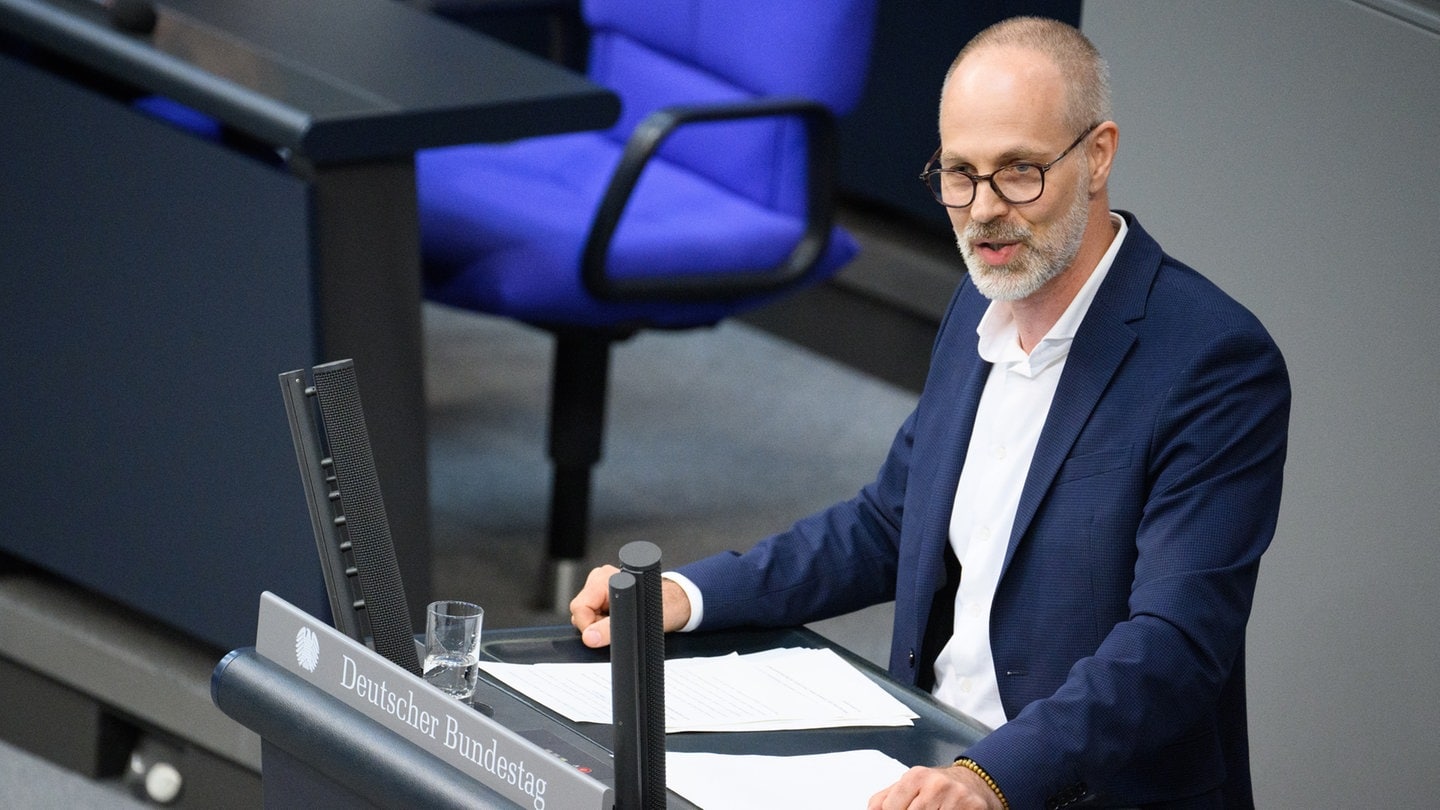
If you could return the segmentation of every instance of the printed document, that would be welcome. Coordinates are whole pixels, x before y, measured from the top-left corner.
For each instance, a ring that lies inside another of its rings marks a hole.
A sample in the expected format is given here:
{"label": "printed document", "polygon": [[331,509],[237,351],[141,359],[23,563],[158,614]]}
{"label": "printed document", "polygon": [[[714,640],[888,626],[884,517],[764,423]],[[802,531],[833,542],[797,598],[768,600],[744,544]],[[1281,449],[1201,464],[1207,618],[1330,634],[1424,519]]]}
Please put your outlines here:
{"label": "printed document", "polygon": [[[753,731],[828,728],[855,726],[910,726],[917,715],[830,649],[784,648],[749,654],[667,660],[665,674],[666,731],[670,733],[693,731]],[[510,664],[481,662],[481,668],[521,693],[575,722],[611,723],[611,676],[609,663]]]}
{"label": "printed document", "polygon": [[871,796],[897,781],[907,768],[904,764],[876,750],[856,750],[814,755],[792,756],[725,755],[709,753],[668,752],[666,759],[666,780],[668,788],[704,810],[789,810],[807,807],[862,810]]}

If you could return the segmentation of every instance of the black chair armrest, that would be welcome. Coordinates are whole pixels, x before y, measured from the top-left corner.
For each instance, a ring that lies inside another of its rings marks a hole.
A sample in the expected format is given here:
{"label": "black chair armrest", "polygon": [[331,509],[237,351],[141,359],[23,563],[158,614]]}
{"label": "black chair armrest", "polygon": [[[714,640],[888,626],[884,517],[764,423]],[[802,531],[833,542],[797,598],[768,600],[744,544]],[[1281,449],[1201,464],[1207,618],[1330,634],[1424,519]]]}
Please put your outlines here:
{"label": "black chair armrest", "polygon": [[[803,279],[826,252],[833,220],[837,129],[833,114],[820,103],[801,99],[766,99],[732,104],[671,107],[654,112],[644,119],[631,135],[593,221],[582,258],[582,277],[587,290],[599,299],[616,301],[661,300],[694,301],[738,298],[778,291]],[[807,144],[806,220],[804,233],[782,264],[770,268],[668,277],[621,279],[611,277],[608,271],[608,252],[625,208],[645,167],[665,139],[686,124],[782,116],[798,116],[805,125]]]}

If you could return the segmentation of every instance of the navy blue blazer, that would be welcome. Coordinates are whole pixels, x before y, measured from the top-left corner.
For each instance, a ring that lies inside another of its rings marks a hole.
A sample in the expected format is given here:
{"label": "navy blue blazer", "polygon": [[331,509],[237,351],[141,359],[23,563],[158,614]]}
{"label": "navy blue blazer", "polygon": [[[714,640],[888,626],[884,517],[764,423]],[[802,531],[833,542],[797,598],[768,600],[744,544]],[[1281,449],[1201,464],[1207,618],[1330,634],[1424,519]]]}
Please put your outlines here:
{"label": "navy blue blazer", "polygon": [[[1286,448],[1290,390],[1283,356],[1257,319],[1202,276],[1166,255],[1128,213],[1129,233],[1077,332],[1027,477],[991,612],[991,643],[1007,722],[966,752],[994,777],[1015,809],[1062,805],[1083,796],[1095,806],[1251,807],[1243,654],[1259,560],[1275,532]],[[989,303],[967,279],[960,286],[940,327],[925,388],[876,477],[853,498],[809,517],[742,554],[727,552],[680,568],[704,593],[703,628],[749,625],[794,625],[894,599],[895,613],[889,673],[903,682],[928,684],[935,646],[924,644],[933,604],[945,581],[949,518],[980,394],[990,367],[978,357],[976,326]]]}

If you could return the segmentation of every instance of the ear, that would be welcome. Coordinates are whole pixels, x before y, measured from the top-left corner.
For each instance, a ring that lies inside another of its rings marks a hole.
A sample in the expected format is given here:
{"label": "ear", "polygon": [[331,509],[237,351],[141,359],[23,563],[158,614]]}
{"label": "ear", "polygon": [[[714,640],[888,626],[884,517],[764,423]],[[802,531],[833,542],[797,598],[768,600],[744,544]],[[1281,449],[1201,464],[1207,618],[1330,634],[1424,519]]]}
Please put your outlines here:
{"label": "ear", "polygon": [[1090,182],[1089,189],[1092,195],[1101,192],[1106,186],[1118,147],[1118,126],[1112,121],[1105,121],[1098,126],[1092,135],[1086,148],[1090,174]]}

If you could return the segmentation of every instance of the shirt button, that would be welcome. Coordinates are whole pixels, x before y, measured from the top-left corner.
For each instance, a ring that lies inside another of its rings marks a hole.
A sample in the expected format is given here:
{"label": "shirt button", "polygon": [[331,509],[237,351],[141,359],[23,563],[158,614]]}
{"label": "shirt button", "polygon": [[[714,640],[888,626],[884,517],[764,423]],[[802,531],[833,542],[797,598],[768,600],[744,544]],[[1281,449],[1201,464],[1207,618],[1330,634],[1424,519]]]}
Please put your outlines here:
{"label": "shirt button", "polygon": [[998,460],[1003,460],[1007,454],[1007,448],[1003,445],[996,445],[994,452],[994,457]]}
{"label": "shirt button", "polygon": [[967,676],[960,681],[960,691],[965,694],[969,694],[971,692],[972,680]]}

